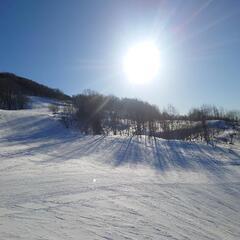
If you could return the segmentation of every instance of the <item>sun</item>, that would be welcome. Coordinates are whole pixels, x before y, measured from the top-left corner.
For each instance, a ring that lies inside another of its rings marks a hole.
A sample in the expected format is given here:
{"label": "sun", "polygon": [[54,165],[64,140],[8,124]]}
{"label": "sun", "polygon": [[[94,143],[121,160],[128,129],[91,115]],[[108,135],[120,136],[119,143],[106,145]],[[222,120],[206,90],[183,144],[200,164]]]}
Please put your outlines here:
{"label": "sun", "polygon": [[152,42],[148,41],[144,42],[142,42],[137,44],[128,50],[127,54],[126,55],[123,60],[123,69],[129,81],[134,84],[146,84],[148,83],[156,77],[158,73],[160,64],[159,54],[159,50],[157,46]]}

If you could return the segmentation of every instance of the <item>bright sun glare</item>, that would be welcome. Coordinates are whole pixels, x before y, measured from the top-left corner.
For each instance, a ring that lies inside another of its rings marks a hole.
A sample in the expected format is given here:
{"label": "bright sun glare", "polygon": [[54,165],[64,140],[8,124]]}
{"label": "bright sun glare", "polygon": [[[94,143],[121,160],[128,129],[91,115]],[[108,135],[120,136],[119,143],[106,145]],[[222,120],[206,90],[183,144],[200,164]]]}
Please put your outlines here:
{"label": "bright sun glare", "polygon": [[134,84],[146,84],[148,83],[155,78],[158,72],[160,63],[159,60],[159,50],[156,45],[152,42],[142,42],[129,49],[126,55],[123,60],[123,67],[125,74],[126,74],[129,81]]}

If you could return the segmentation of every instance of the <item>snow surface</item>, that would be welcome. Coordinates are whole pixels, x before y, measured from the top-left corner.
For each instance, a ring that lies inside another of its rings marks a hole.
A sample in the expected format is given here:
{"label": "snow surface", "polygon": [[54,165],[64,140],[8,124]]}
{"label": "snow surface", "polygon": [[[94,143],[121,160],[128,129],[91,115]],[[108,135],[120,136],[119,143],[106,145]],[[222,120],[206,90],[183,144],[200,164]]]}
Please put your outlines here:
{"label": "snow surface", "polygon": [[230,149],[218,146],[214,148],[207,145],[180,141],[172,141],[133,137],[82,136],[67,130],[44,108],[40,110],[34,109],[13,111],[0,110],[0,239],[37,239],[41,240],[74,239],[204,239],[240,239],[240,153],[239,148]]}
{"label": "snow surface", "polygon": [[62,102],[59,100],[52,99],[45,97],[29,96],[28,95],[29,102],[27,108],[32,109],[39,109],[37,110],[45,109],[49,107],[51,105],[63,106],[63,102]]}

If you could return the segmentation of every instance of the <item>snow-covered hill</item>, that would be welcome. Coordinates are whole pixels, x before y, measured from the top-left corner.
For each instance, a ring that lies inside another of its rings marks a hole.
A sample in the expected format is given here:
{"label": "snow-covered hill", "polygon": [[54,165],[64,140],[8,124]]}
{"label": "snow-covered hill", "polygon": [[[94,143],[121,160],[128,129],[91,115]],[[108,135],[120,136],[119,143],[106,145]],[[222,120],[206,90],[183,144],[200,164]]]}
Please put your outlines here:
{"label": "snow-covered hill", "polygon": [[180,141],[142,138],[134,137],[84,136],[67,130],[48,112],[47,108],[34,108],[29,110],[9,111],[0,110],[0,239],[114,239],[240,239],[240,150],[235,146],[232,150],[227,147],[213,147],[201,144]]}
{"label": "snow-covered hill", "polygon": [[47,110],[45,109],[47,108],[51,105],[62,106],[64,105],[64,102],[62,101],[49,98],[46,98],[34,96],[28,96],[29,101],[28,106],[29,109],[36,109],[36,108],[40,110],[41,109]]}

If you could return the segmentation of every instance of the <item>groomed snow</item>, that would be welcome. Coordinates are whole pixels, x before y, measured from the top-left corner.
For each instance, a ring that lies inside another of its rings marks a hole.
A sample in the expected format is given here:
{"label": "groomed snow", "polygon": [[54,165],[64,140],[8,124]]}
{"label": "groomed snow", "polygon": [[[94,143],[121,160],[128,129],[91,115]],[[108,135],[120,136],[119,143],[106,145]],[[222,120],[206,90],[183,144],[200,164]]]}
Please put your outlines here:
{"label": "groomed snow", "polygon": [[236,148],[230,151],[227,147],[218,147],[214,148],[201,144],[176,141],[157,140],[133,137],[82,136],[67,130],[44,109],[32,109],[30,110],[8,111],[0,110],[0,239],[48,240],[71,239],[165,239],[209,239],[213,240],[240,239],[240,151]]}

